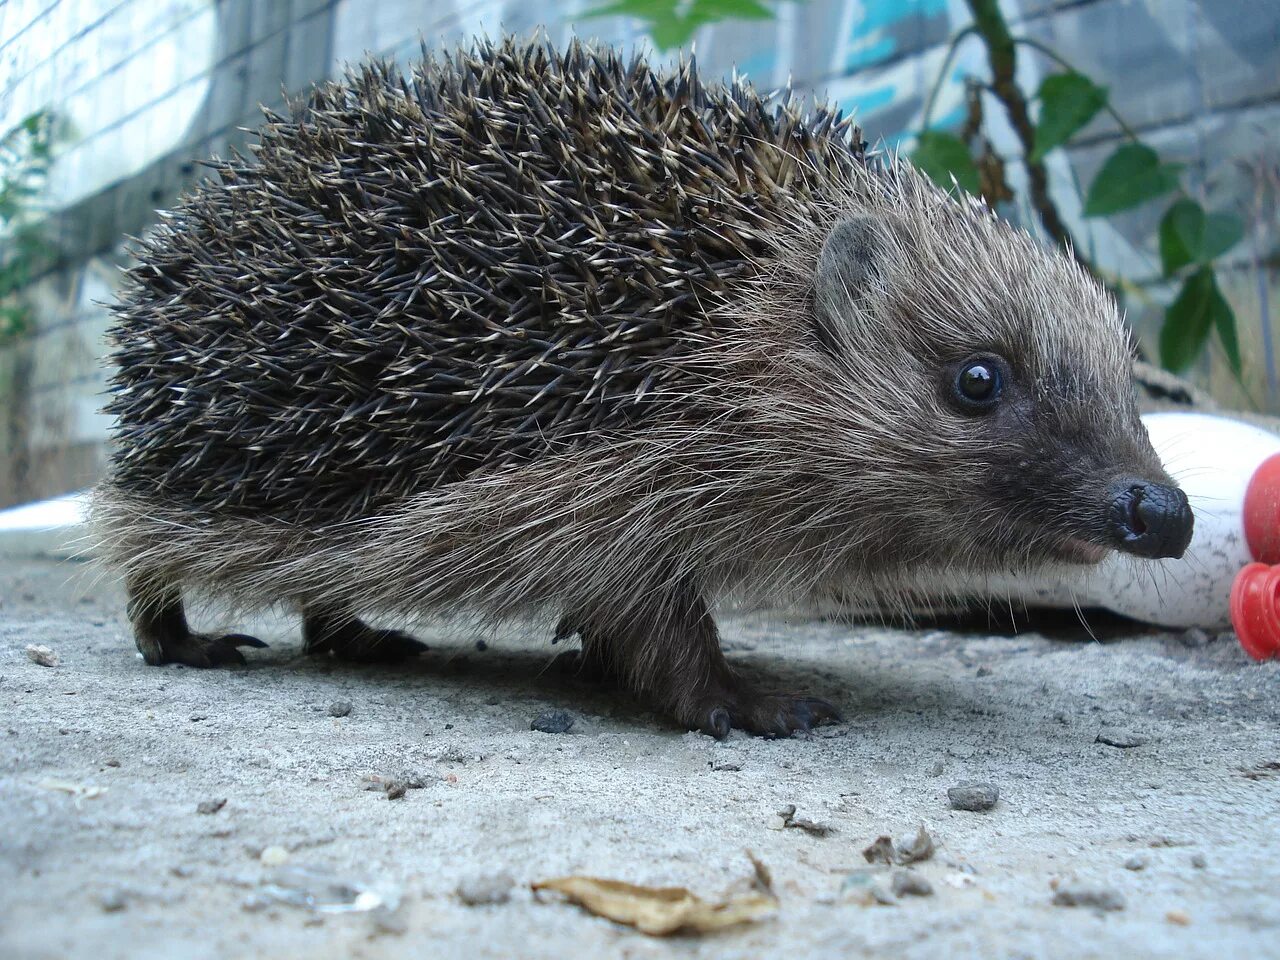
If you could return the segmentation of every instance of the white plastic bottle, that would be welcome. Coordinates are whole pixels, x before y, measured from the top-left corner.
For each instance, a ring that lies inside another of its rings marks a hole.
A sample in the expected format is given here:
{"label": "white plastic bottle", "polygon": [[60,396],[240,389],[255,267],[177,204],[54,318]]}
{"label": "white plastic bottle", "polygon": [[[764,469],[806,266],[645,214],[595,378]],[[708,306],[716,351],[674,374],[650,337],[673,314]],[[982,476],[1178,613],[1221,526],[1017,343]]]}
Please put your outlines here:
{"label": "white plastic bottle", "polygon": [[1094,568],[1055,567],[1027,576],[989,579],[985,585],[988,596],[1021,600],[1029,606],[1093,606],[1166,627],[1220,629],[1234,626],[1244,648],[1258,660],[1280,653],[1280,435],[1232,419],[1199,413],[1154,413],[1143,417],[1153,445],[1169,473],[1186,492],[1195,515],[1194,535],[1183,558],[1150,560],[1114,553]]}

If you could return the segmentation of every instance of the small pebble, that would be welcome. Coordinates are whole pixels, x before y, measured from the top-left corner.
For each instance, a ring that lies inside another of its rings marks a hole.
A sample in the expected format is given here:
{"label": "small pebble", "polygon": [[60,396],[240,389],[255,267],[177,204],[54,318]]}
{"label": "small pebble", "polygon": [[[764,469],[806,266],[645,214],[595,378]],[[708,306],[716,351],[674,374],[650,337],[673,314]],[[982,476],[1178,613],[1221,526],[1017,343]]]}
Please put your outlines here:
{"label": "small pebble", "polygon": [[905,869],[896,871],[893,875],[891,883],[891,890],[897,897],[908,896],[931,896],[934,892],[932,885],[927,879],[913,870]]}
{"label": "small pebble", "polygon": [[389,800],[401,799],[408,790],[421,789],[433,780],[438,781],[441,777],[429,778],[423,775],[411,772],[407,772],[398,776],[380,775],[370,775],[363,778],[361,782],[364,790],[369,791],[382,791]]}
{"label": "small pebble", "polygon": [[1127,749],[1141,746],[1147,742],[1147,738],[1130,730],[1120,729],[1099,731],[1094,742],[1122,749]]}
{"label": "small pebble", "polygon": [[1103,911],[1119,911],[1125,909],[1126,903],[1124,896],[1118,891],[1111,888],[1077,883],[1067,883],[1059,887],[1053,897],[1052,902],[1055,906],[1092,908]]}
{"label": "small pebble", "polygon": [[1198,869],[1205,869],[1207,866],[1207,859],[1203,853],[1196,853],[1191,856],[1191,867]]}
{"label": "small pebble", "polygon": [[569,712],[560,710],[543,712],[535,717],[529,726],[531,730],[549,734],[561,734],[566,733],[574,726],[575,718]]}
{"label": "small pebble", "polygon": [[1179,910],[1170,910],[1165,915],[1166,922],[1181,926],[1188,926],[1192,923],[1189,915],[1183,911]]}
{"label": "small pebble", "polygon": [[947,793],[951,809],[975,812],[987,811],[994,807],[998,800],[999,794],[998,788],[991,783],[965,782],[949,788]]}
{"label": "small pebble", "polygon": [[1125,869],[1133,871],[1140,871],[1146,868],[1150,862],[1150,858],[1143,854],[1133,854],[1125,861],[1123,865]]}
{"label": "small pebble", "polygon": [[422,789],[426,787],[431,783],[438,782],[443,778],[438,774],[432,773],[424,773],[417,771],[402,771],[394,779],[404,783],[409,790]]}
{"label": "small pebble", "polygon": [[117,768],[121,766],[120,760],[113,758],[109,758],[104,761],[104,765],[108,767]]}
{"label": "small pebble", "polygon": [[120,889],[113,889],[104,892],[98,898],[98,902],[101,909],[105,912],[119,912],[126,908],[128,900],[128,895],[127,891]]}
{"label": "small pebble", "polygon": [[44,645],[28,644],[25,649],[25,651],[29,659],[40,666],[49,667],[55,667],[59,665],[60,661],[58,655],[50,648]]}
{"label": "small pebble", "polygon": [[353,707],[351,702],[347,700],[336,700],[329,705],[328,710],[328,714],[332,717],[345,717],[351,714]]}
{"label": "small pebble", "polygon": [[259,857],[260,862],[266,866],[279,866],[284,864],[289,858],[289,853],[285,847],[277,845],[272,845],[263,849]]}
{"label": "small pebble", "polygon": [[372,935],[382,935],[399,936],[407,932],[408,928],[407,921],[400,910],[391,910],[381,907],[370,912]]}
{"label": "small pebble", "polygon": [[189,717],[189,722],[199,722],[207,719],[207,715],[202,713],[192,713]]}
{"label": "small pebble", "polygon": [[849,873],[842,883],[840,893],[842,898],[864,906],[883,905],[887,906],[896,904],[896,897],[884,884],[883,870],[873,868],[862,868]]}
{"label": "small pebble", "polygon": [[1206,646],[1210,641],[1210,635],[1203,629],[1193,627],[1182,632],[1179,636],[1180,642],[1185,646],[1191,648],[1200,648]]}
{"label": "small pebble", "polygon": [[935,762],[927,773],[927,776],[934,778],[942,776],[945,770],[945,766],[941,760]]}
{"label": "small pebble", "polygon": [[227,798],[217,798],[199,802],[197,806],[197,814],[210,815],[215,814],[223,808],[227,802]]}
{"label": "small pebble", "polygon": [[514,881],[509,874],[500,873],[492,875],[476,876],[465,879],[458,885],[456,893],[462,903],[469,906],[502,904],[509,901],[511,889],[514,885]]}

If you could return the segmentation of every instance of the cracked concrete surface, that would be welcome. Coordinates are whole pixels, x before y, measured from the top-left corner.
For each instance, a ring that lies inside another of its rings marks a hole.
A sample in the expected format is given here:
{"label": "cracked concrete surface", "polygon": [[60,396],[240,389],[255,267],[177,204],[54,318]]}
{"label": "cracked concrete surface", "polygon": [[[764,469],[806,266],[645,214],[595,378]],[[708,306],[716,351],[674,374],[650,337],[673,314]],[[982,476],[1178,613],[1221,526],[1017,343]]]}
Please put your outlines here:
{"label": "cracked concrete surface", "polygon": [[[418,631],[432,648],[419,664],[398,668],[358,668],[300,657],[296,623],[258,624],[272,649],[251,652],[248,667],[217,671],[146,667],[134,654],[118,585],[68,561],[4,559],[0,561],[0,949],[4,957],[627,957],[1173,957],[1280,956],[1280,663],[1253,664],[1229,636],[1193,647],[1177,635],[1126,628],[1098,643],[1079,630],[1006,636],[948,630],[896,630],[756,615],[723,618],[730,658],[769,683],[834,699],[846,722],[788,742],[734,736],[722,743],[677,730],[630,699],[550,670],[548,638],[511,626],[478,651],[471,635],[439,624]],[[537,902],[528,883],[572,872],[689,888],[711,898],[751,876],[748,848],[771,869],[780,904],[774,919],[712,936],[656,940],[561,903]],[[875,837],[912,831],[925,823],[938,852],[916,867],[935,892],[870,906],[841,887]],[[972,779],[996,784],[1001,800],[987,814],[949,810],[946,788]],[[507,903],[467,906],[456,894],[463,881],[485,888],[501,872],[515,880]],[[1068,886],[1122,897],[1122,910],[1054,906],[1055,889]],[[529,730],[535,716],[557,708],[573,713],[574,728],[560,735]],[[826,837],[780,827],[778,811],[792,803],[798,816],[834,828]],[[336,905],[380,907],[329,913],[301,903],[306,893],[333,889]],[[398,799],[365,787],[369,776],[421,783]],[[48,645],[61,662],[45,668],[27,658],[28,644]]]}

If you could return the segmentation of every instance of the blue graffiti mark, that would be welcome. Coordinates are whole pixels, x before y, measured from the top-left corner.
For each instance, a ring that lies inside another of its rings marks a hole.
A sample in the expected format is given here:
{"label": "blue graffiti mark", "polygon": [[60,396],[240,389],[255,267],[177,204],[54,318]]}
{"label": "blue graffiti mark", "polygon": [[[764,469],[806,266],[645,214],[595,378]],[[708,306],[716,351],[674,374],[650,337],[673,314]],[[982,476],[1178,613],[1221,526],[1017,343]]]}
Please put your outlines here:
{"label": "blue graffiti mark", "polygon": [[837,106],[845,112],[854,114],[860,122],[866,117],[895,102],[897,90],[891,84],[876,88],[872,88],[849,97],[843,98],[837,102]]}
{"label": "blue graffiti mark", "polygon": [[877,149],[881,149],[891,153],[904,152],[909,141],[914,137],[914,133],[909,133],[905,131],[902,131],[888,136],[879,137],[877,142],[872,145]]}
{"label": "blue graffiti mark", "polygon": [[930,128],[936,130],[952,130],[962,125],[966,117],[966,107],[962,104],[944,114],[936,114],[931,119]]}
{"label": "blue graffiti mark", "polygon": [[850,35],[847,39],[847,54],[844,66],[849,71],[880,62],[892,56],[897,51],[897,40],[891,29],[904,20],[947,14],[949,0],[860,0],[845,0],[861,6],[862,16],[854,18]]}
{"label": "blue graffiti mark", "polygon": [[771,80],[778,60],[778,50],[774,48],[759,51],[738,63],[737,70],[739,74],[744,74],[758,85],[767,85]]}
{"label": "blue graffiti mark", "polygon": [[[858,121],[865,131],[875,128],[867,119],[880,111],[899,106],[909,97],[917,94],[916,89],[904,90],[897,85],[890,84],[870,85],[865,89],[839,99],[836,105],[847,112],[856,112]],[[960,103],[945,113],[935,111],[930,120],[930,129],[951,130],[960,127],[966,118],[966,105]],[[888,146],[895,147],[917,135],[918,130],[913,126],[889,132],[876,131],[876,135]],[[963,66],[958,65],[953,67],[944,86],[948,84],[963,84],[967,73]],[[918,94],[921,108],[925,94],[921,90]]]}
{"label": "blue graffiti mark", "polygon": [[880,62],[891,57],[896,48],[895,38],[886,35],[868,44],[866,42],[852,50],[850,55],[846,61],[846,69],[853,70]]}

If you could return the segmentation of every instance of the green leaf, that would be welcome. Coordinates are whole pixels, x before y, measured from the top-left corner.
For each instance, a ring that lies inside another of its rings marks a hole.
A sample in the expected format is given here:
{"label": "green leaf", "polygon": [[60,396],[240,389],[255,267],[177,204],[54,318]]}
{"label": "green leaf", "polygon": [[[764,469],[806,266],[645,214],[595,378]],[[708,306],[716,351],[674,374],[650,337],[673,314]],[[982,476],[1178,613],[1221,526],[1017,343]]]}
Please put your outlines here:
{"label": "green leaf", "polygon": [[20,123],[29,135],[34,136],[39,133],[48,115],[46,111],[42,110],[33,113],[24,118]]}
{"label": "green leaf", "polygon": [[950,190],[952,186],[952,175],[961,187],[972,194],[977,194],[980,189],[980,179],[977,167],[966,144],[955,135],[935,130],[926,130],[920,134],[917,146],[911,157],[913,163],[944,189]]}
{"label": "green leaf", "polygon": [[1065,142],[1088,123],[1107,103],[1109,91],[1078,72],[1067,72],[1048,76],[1041,83],[1038,94],[1040,105],[1039,119],[1034,134],[1034,146],[1029,159],[1037,162],[1051,150]]}
{"label": "green leaf", "polygon": [[656,47],[661,51],[667,51],[682,47],[690,41],[693,35],[701,24],[691,19],[683,18],[675,18],[670,20],[654,21],[649,25],[648,32]]}
{"label": "green leaf", "polygon": [[604,3],[583,12],[582,16],[590,18],[608,16],[628,16],[644,19],[652,19],[676,16],[680,0],[614,0],[614,2]]}
{"label": "green leaf", "polygon": [[1207,214],[1197,202],[1184,197],[1171,205],[1161,222],[1159,230],[1159,247],[1163,272],[1167,276],[1188,264],[1207,264],[1232,248],[1242,239],[1244,228],[1240,219],[1229,213]]}
{"label": "green leaf", "polygon": [[1242,373],[1242,363],[1235,315],[1229,303],[1221,293],[1214,278],[1213,289],[1217,301],[1212,312],[1214,326],[1231,368],[1238,378]]}
{"label": "green leaf", "polygon": [[774,11],[759,0],[695,0],[691,12],[703,18],[705,22],[732,19],[765,20],[774,18]]}
{"label": "green leaf", "polygon": [[1144,145],[1135,143],[1119,146],[1104,163],[1089,188],[1083,213],[1086,217],[1105,216],[1137,206],[1176,188],[1180,164],[1162,163],[1154,150]]}
{"label": "green leaf", "polygon": [[687,6],[676,0],[614,0],[588,10],[583,15],[587,17],[616,16],[629,16],[646,21],[646,29],[659,49],[665,51],[682,46],[690,40],[697,29],[706,24],[733,19],[764,20],[773,18],[774,11],[759,0],[695,0]]}
{"label": "green leaf", "polygon": [[21,334],[27,326],[27,313],[23,308],[15,306],[0,307],[0,340],[11,339]]}
{"label": "green leaf", "polygon": [[1202,266],[1186,278],[1178,295],[1167,309],[1159,340],[1161,362],[1169,370],[1179,372],[1187,368],[1202,350],[1211,330],[1216,330],[1232,369],[1238,374],[1242,368],[1234,313],[1218,287],[1215,274],[1210,267]]}

